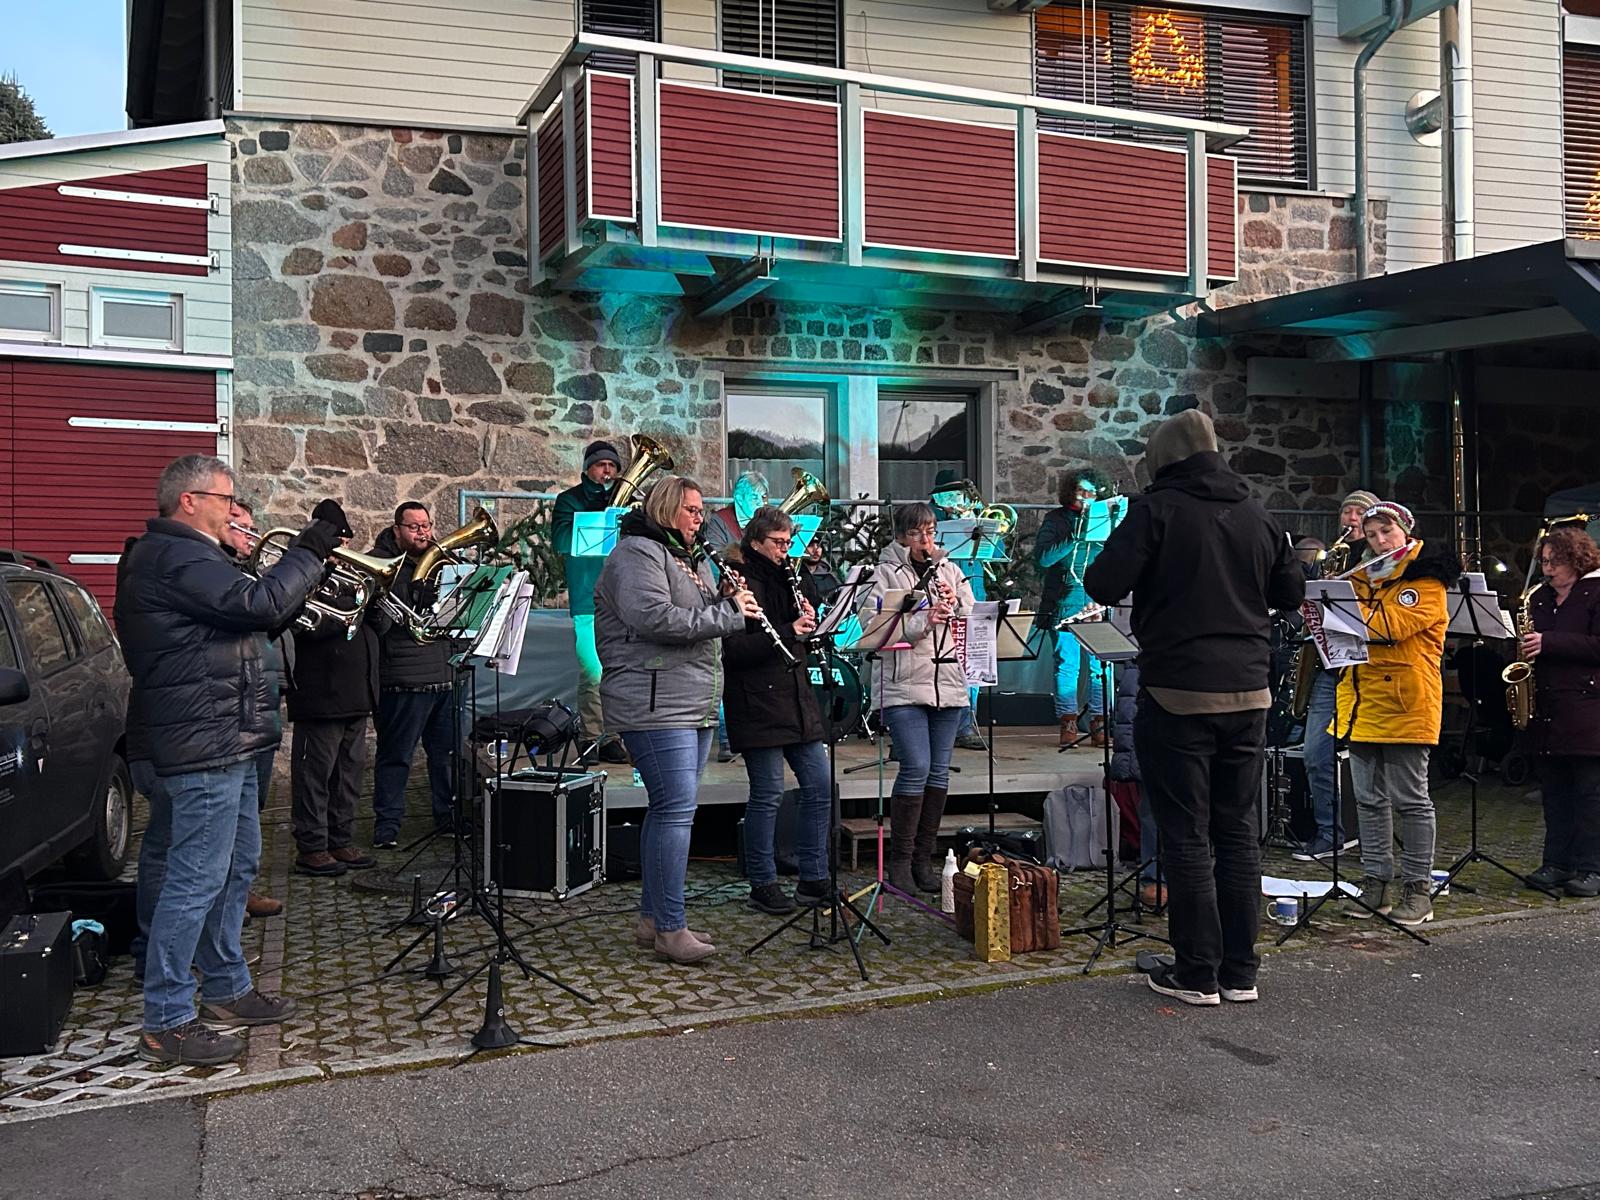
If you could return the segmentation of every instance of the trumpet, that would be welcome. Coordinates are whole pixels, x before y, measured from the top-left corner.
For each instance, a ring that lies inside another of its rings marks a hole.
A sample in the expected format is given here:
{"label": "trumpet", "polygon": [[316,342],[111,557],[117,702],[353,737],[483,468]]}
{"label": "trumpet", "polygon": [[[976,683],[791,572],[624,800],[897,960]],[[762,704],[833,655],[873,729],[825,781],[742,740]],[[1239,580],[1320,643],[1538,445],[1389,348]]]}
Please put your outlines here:
{"label": "trumpet", "polygon": [[[798,666],[799,661],[783,640],[781,635],[758,605],[756,621],[772,642],[774,647],[790,667]],[[722,578],[737,591],[749,591],[748,587],[743,577],[724,560],[713,555],[721,570]]]}
{"label": "trumpet", "polygon": [[[291,627],[307,632],[322,630],[329,622],[342,627],[346,640],[353,639],[371,602],[376,598],[385,597],[395,581],[406,556],[385,559],[337,547],[330,556],[333,563],[294,619]],[[298,531],[287,527],[272,528],[264,534],[236,523],[229,526],[252,542],[252,549],[241,566],[245,573],[258,578],[279,561]]]}

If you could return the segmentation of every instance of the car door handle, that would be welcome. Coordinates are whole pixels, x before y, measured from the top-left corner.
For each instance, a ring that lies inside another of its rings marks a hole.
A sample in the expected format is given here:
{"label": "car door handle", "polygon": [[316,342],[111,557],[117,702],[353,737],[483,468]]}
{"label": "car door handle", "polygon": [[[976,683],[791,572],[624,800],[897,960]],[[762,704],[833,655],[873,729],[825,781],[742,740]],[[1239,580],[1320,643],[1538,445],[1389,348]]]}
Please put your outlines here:
{"label": "car door handle", "polygon": [[29,727],[29,741],[34,747],[42,748],[47,741],[49,726],[48,719],[40,717],[34,720]]}

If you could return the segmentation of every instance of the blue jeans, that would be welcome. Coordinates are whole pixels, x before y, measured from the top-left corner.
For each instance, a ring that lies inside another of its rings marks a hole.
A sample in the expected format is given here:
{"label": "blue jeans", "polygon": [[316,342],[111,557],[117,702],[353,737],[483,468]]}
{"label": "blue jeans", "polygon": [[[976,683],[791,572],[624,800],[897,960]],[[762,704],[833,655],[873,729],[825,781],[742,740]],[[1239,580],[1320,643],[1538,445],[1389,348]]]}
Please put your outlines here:
{"label": "blue jeans", "polygon": [[800,795],[795,848],[801,880],[818,881],[828,877],[826,842],[831,805],[828,758],[825,744],[819,740],[778,747],[747,749],[743,754],[750,790],[745,819],[745,858],[747,875],[753,887],[775,882],[774,846],[778,809],[783,793],[783,767],[786,760],[799,783]]}
{"label": "blue jeans", "polygon": [[893,787],[893,795],[920,797],[926,789],[948,790],[950,760],[954,742],[963,717],[970,711],[964,707],[934,707],[918,705],[899,705],[883,708],[883,717],[899,759],[899,771]]}
{"label": "blue jeans", "polygon": [[1303,750],[1308,789],[1316,823],[1315,841],[1321,847],[1331,846],[1336,839],[1342,845],[1344,834],[1336,794],[1337,747],[1334,735],[1329,730],[1337,709],[1338,673],[1323,670],[1318,672],[1313,682],[1306,718]]}
{"label": "blue jeans", "polygon": [[130,953],[134,960],[136,979],[143,976],[150,930],[157,903],[166,874],[171,835],[171,804],[162,779],[156,775],[150,761],[144,760],[129,763],[131,780],[137,792],[146,797],[149,808],[149,819],[141,841],[136,882],[136,917],[138,929],[130,944]]}
{"label": "blue jeans", "polygon": [[687,927],[684,896],[687,863],[699,784],[714,735],[711,728],[625,731],[622,738],[647,791],[647,806],[641,829],[641,915],[653,917],[658,933],[672,932]]}
{"label": "blue jeans", "polygon": [[[1054,707],[1057,718],[1079,714],[1084,708],[1079,692],[1081,661],[1085,654],[1082,645],[1068,630],[1054,631],[1055,685]],[[1105,664],[1091,656],[1089,663],[1088,713],[1091,718],[1103,714],[1105,678]]]}
{"label": "blue jeans", "polygon": [[383,691],[378,714],[374,777],[375,840],[385,840],[397,835],[405,813],[405,789],[419,739],[425,752],[435,827],[449,827],[453,818],[455,716],[450,689],[430,692]]}
{"label": "blue jeans", "polygon": [[201,995],[208,1002],[224,1005],[251,991],[252,983],[239,941],[248,892],[259,865],[261,844],[254,761],[246,761],[226,767],[167,777],[160,782],[169,799],[171,819],[166,871],[151,923],[144,979],[144,1029],[157,1033],[184,1025],[196,1018],[193,967],[202,972]]}

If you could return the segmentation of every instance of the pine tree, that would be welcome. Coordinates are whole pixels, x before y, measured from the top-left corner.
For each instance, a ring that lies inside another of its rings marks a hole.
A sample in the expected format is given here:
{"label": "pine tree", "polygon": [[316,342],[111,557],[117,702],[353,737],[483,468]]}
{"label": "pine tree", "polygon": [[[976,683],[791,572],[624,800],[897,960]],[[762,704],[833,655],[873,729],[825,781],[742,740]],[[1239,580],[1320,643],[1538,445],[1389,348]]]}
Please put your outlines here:
{"label": "pine tree", "polygon": [[37,113],[32,99],[22,88],[14,75],[0,75],[0,145],[31,140],[48,139],[53,136]]}

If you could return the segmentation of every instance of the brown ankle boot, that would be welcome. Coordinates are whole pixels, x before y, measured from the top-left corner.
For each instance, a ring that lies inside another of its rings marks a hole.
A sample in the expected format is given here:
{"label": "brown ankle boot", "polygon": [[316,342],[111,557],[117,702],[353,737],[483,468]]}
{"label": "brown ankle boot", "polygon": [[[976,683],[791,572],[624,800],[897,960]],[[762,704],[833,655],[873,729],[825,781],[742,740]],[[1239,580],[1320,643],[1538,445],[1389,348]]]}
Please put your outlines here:
{"label": "brown ankle boot", "polygon": [[1060,746],[1068,746],[1074,744],[1079,738],[1076,715],[1067,715],[1059,718],[1060,732]]}
{"label": "brown ankle boot", "polygon": [[1100,749],[1106,745],[1105,721],[1103,717],[1090,717],[1090,730],[1089,745]]}
{"label": "brown ankle boot", "polygon": [[924,791],[911,864],[912,877],[919,891],[931,894],[939,894],[941,883],[940,873],[935,869],[932,859],[937,843],[937,833],[947,801],[947,789],[930,789]]}
{"label": "brown ankle boot", "polygon": [[887,877],[889,884],[897,890],[909,895],[916,892],[916,883],[912,873],[912,862],[918,835],[919,818],[923,803],[922,796],[893,795],[890,799],[891,828]]}

